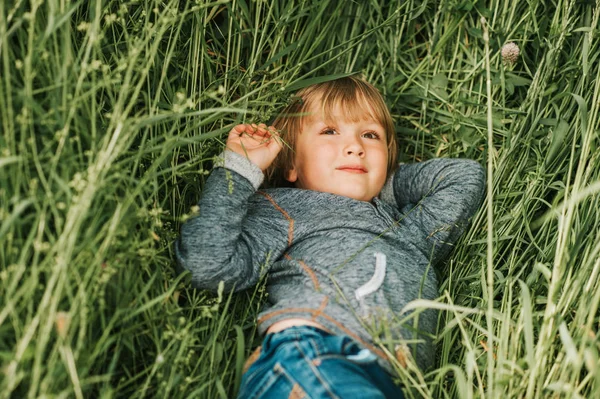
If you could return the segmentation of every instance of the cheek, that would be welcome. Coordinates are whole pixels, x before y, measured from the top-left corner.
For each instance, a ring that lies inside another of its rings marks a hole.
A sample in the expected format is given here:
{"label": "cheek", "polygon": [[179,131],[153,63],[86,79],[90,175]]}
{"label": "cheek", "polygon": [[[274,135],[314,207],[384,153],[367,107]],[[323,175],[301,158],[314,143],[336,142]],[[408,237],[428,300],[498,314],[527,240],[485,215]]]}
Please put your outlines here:
{"label": "cheek", "polygon": [[318,153],[315,149],[305,148],[299,148],[296,153],[294,160],[294,167],[298,174],[300,180],[303,180],[306,176],[311,174],[313,169],[315,168],[315,162],[319,161]]}
{"label": "cheek", "polygon": [[377,178],[377,183],[383,185],[387,179],[388,165],[388,153],[387,148],[382,150],[380,149],[377,153],[377,155],[375,163],[378,171]]}
{"label": "cheek", "polygon": [[303,160],[302,161],[306,166],[313,165],[323,165],[332,162],[335,156],[335,149],[332,145],[326,144],[320,144],[322,145],[315,146],[303,152],[302,156]]}
{"label": "cheek", "polygon": [[387,147],[383,147],[380,145],[372,149],[372,153],[374,156],[375,161],[378,165],[379,166],[383,165],[383,166],[387,171],[388,156],[388,152]]}

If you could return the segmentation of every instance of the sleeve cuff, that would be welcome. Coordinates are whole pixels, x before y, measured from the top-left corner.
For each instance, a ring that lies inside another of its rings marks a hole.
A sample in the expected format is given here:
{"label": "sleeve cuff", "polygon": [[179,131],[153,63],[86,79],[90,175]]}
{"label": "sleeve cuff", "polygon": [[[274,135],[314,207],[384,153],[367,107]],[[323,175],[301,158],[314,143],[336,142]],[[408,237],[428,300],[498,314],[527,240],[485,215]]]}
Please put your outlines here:
{"label": "sleeve cuff", "polygon": [[257,191],[264,180],[264,174],[260,168],[246,157],[235,152],[226,150],[215,158],[214,167],[222,167],[233,171],[248,179]]}

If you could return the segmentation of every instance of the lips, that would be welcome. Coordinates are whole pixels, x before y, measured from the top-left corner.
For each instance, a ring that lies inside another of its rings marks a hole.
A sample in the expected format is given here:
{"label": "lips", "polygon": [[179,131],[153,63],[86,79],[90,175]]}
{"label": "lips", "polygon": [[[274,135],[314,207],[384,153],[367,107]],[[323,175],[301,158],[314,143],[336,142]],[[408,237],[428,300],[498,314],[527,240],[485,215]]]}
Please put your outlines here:
{"label": "lips", "polygon": [[360,165],[344,165],[337,167],[336,170],[345,171],[345,172],[354,173],[368,173],[367,169],[364,166]]}

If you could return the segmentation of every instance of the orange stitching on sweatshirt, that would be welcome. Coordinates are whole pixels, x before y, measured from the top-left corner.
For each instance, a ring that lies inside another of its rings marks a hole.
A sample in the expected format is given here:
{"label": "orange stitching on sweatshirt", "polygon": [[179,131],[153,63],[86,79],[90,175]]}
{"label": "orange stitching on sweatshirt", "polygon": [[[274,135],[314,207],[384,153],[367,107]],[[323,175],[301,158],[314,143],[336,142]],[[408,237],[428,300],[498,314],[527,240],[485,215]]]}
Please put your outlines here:
{"label": "orange stitching on sweatshirt", "polygon": [[315,310],[311,308],[285,308],[287,309],[282,309],[275,311],[272,312],[258,319],[258,323],[261,323],[274,317],[280,314],[288,313],[301,312],[307,312],[312,314]]}
{"label": "orange stitching on sweatshirt", "polygon": [[324,310],[327,305],[328,301],[328,297],[325,296],[321,304],[317,310],[313,315],[312,320],[315,321],[316,321],[319,316],[322,315]]}
{"label": "orange stitching on sweatshirt", "polygon": [[316,290],[320,292],[320,285],[317,277],[313,270],[308,267],[303,261],[299,260],[298,261],[301,266],[309,275],[312,280]]}
{"label": "orange stitching on sweatshirt", "polygon": [[[299,260],[297,261],[306,273],[308,274],[312,281],[314,286],[317,291],[320,291],[320,285],[317,277],[313,270],[308,267],[303,261]],[[287,260],[294,261],[294,259],[287,253],[285,253],[284,256]]]}
{"label": "orange stitching on sweatshirt", "polygon": [[288,246],[291,246],[293,238],[294,224],[294,219],[290,217],[288,213],[276,203],[272,197],[268,194],[264,192],[260,191],[256,192],[263,196],[280,212],[281,212],[285,219],[289,222],[288,231]]}

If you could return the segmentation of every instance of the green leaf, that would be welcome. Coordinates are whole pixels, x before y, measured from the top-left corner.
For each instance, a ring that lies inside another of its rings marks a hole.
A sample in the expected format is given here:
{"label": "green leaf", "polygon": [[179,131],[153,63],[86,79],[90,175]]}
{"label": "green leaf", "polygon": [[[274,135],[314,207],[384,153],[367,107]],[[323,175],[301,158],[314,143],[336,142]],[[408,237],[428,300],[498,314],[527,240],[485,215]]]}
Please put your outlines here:
{"label": "green leaf", "polygon": [[472,27],[473,28],[468,28],[467,30],[469,34],[470,35],[477,38],[482,39],[483,39],[483,33],[481,29]]}
{"label": "green leaf", "polygon": [[571,93],[571,94],[578,104],[579,106],[579,112],[581,128],[581,131],[584,135],[587,131],[588,113],[587,104],[583,98],[577,94]]}
{"label": "green leaf", "polygon": [[4,236],[8,231],[10,226],[14,223],[20,219],[20,215],[31,205],[34,203],[34,199],[27,199],[22,201],[14,207],[13,211],[11,215],[5,218],[0,228],[0,238]]}
{"label": "green leaf", "polygon": [[557,126],[558,124],[558,123],[557,119],[553,118],[540,118],[538,122],[540,124],[544,126]]}
{"label": "green leaf", "polygon": [[582,27],[580,28],[579,28],[572,30],[572,33],[583,32],[588,33],[593,31],[594,30],[590,27]]}
{"label": "green leaf", "polygon": [[234,327],[236,334],[236,351],[235,374],[235,384],[236,388],[239,388],[241,382],[243,371],[243,367],[245,360],[245,343],[244,334],[242,328],[236,324],[232,327]]}
{"label": "green leaf", "polygon": [[534,337],[533,314],[531,297],[527,286],[522,280],[518,280],[521,290],[521,309],[523,317],[523,329],[525,340],[525,355],[530,368],[534,368],[535,364]]}
{"label": "green leaf", "polygon": [[559,334],[561,341],[563,345],[563,349],[565,353],[567,362],[573,365],[577,368],[581,367],[581,359],[578,353],[576,345],[569,331],[565,322],[562,322],[559,326]]}
{"label": "green leaf", "polygon": [[[73,13],[79,8],[82,1],[81,0],[73,4],[72,4],[70,8],[61,15],[59,14],[54,14],[50,13],[49,17],[50,17],[44,33],[44,39],[47,39],[63,25],[71,20]],[[60,18],[56,18],[57,15]]]}
{"label": "green leaf", "polygon": [[566,121],[561,119],[556,127],[552,131],[552,135],[549,148],[545,160],[545,165],[551,164],[552,162],[564,147],[565,139],[569,130],[570,125]]}
{"label": "green leaf", "polygon": [[443,73],[438,73],[432,78],[431,85],[438,88],[446,89],[448,85],[448,80],[447,76]]}
{"label": "green leaf", "polygon": [[505,87],[507,92],[509,95],[513,95],[515,90],[515,86],[512,82],[508,81],[505,82]]}
{"label": "green leaf", "polygon": [[510,83],[516,87],[521,86],[528,86],[530,85],[532,81],[530,79],[519,76],[509,72],[507,72],[506,75],[506,83]]}
{"label": "green leaf", "polygon": [[286,47],[282,50],[277,53],[264,64],[257,70],[263,70],[286,55],[290,53],[295,50],[298,46],[298,42],[296,42],[291,45]]}
{"label": "green leaf", "polygon": [[345,73],[329,75],[312,78],[296,81],[291,84],[285,88],[285,91],[295,91],[311,85],[313,85],[330,81],[337,79],[354,75],[357,72],[352,72],[350,73]]}

